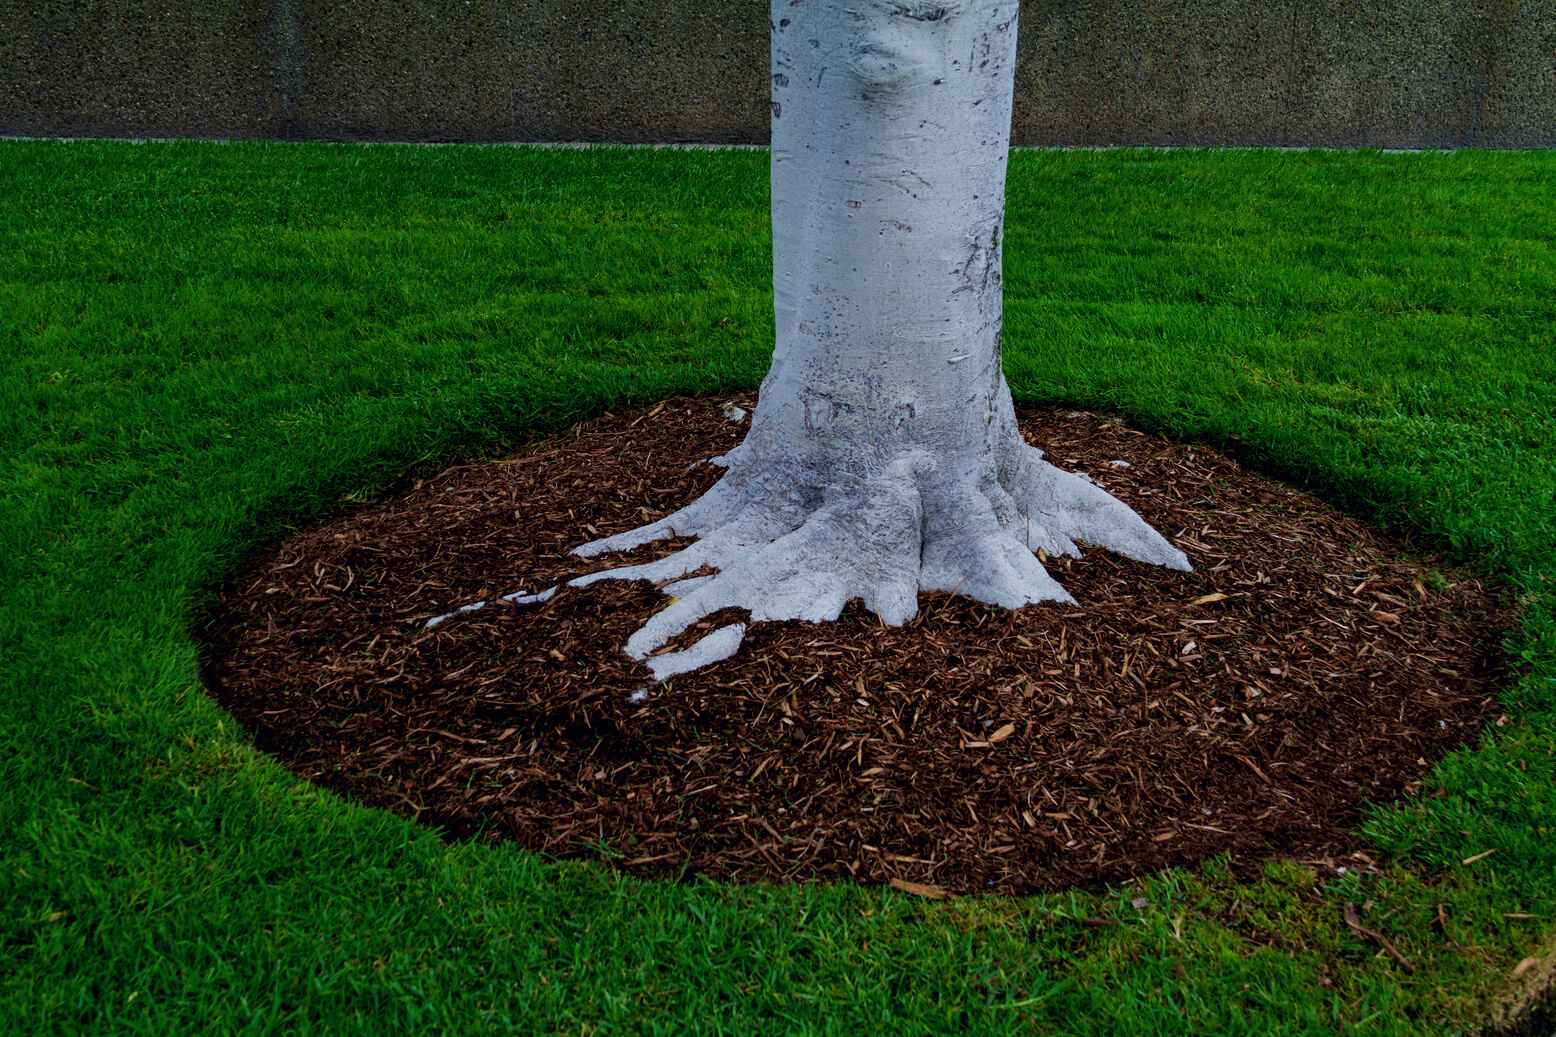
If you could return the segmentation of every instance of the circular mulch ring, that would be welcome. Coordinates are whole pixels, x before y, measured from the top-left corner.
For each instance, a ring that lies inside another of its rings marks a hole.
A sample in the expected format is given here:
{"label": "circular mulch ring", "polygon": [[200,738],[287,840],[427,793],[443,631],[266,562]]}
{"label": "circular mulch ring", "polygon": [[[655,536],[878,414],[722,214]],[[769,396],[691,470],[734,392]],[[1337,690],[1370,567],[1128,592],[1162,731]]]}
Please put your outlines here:
{"label": "circular mulch ring", "polygon": [[[488,606],[425,629],[428,617],[625,561],[569,557],[571,547],[660,517],[706,490],[722,470],[693,462],[729,450],[743,433],[711,399],[674,399],[653,409],[604,415],[504,460],[454,467],[380,503],[356,508],[257,553],[226,588],[205,634],[208,686],[265,750],[311,781],[465,837],[513,841],[553,857],[598,857],[640,876],[697,873],[739,881],[851,877],[921,892],[1011,892],[1107,882],[1216,855],[1368,860],[1349,833],[1363,803],[1416,794],[1434,760],[1477,735],[1503,672],[1499,641],[1511,617],[1476,580],[1407,559],[1393,542],[1312,497],[1245,471],[1226,457],[1079,412],[1026,412],[1021,428],[1058,466],[1087,472],[1187,552],[1197,571],[1176,573],[1092,549],[1054,572],[1080,603],[1004,610],[946,594],[926,594],[913,624],[887,629],[854,602],[835,624],[754,623],[735,657],[656,686],[619,648],[665,598],[649,584],[604,581],[534,606]],[[677,543],[640,547],[632,560],[662,556]],[[710,615],[704,630],[743,616]]]}

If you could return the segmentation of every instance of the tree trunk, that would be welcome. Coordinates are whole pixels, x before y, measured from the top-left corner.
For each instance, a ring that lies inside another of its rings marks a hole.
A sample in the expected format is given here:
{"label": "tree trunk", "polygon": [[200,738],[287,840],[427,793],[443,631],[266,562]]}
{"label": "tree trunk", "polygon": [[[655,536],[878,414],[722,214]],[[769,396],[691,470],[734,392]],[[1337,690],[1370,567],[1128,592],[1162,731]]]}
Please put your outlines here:
{"label": "tree trunk", "polygon": [[[919,590],[949,591],[1009,608],[1046,600],[1073,601],[1035,556],[1079,556],[1074,540],[1110,548],[1135,558],[1187,570],[1188,560],[1124,505],[1081,476],[1056,470],[1020,438],[1001,363],[1001,251],[1018,8],[1016,0],[772,0],[772,206],[776,345],[747,439],[719,462],[728,472],[704,497],[659,522],[578,548],[584,557],[627,549],[670,535],[697,535],[698,543],[659,562],[606,571],[591,578],[679,578],[708,565],[719,573],[685,579],[664,588],[677,599],[628,641],[628,654],[640,660],[706,614],[729,605],[747,608],[754,619],[832,620],[855,597],[893,626],[915,617]],[[738,644],[738,632],[719,641],[718,658]]]}

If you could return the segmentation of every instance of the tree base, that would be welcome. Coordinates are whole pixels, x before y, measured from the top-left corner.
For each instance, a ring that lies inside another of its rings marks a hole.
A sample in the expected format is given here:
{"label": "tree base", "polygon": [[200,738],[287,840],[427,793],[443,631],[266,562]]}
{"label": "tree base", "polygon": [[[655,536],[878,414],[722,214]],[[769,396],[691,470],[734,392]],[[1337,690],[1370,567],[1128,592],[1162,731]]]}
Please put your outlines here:
{"label": "tree base", "polygon": [[[596,564],[557,554],[582,521],[615,533],[651,489],[673,486],[688,464],[734,442],[713,401],[685,401],[652,423],[635,410],[600,418],[506,462],[461,468],[263,548],[234,573],[213,615],[196,624],[209,688],[263,749],[303,778],[462,838],[503,839],[547,856],[597,859],[641,877],[675,881],[689,873],[732,882],[901,881],[975,895],[1021,895],[1068,886],[1113,884],[1162,866],[1187,866],[1244,844],[1252,855],[1341,860],[1358,844],[1344,829],[1363,804],[1418,793],[1434,764],[1495,718],[1503,633],[1512,621],[1467,573],[1428,571],[1368,526],[1207,450],[1137,436],[1087,415],[1033,414],[1022,425],[1040,442],[1049,437],[1149,518],[1192,526],[1217,567],[1188,577],[1092,551],[1059,574],[1080,606],[994,614],[960,595],[926,598],[920,623],[888,630],[853,606],[826,629],[783,623],[752,627],[738,656],[660,687],[617,649],[662,599],[645,584],[608,583],[511,610],[498,605],[492,574],[531,575],[534,590],[581,576]],[[493,601],[428,633],[405,618],[431,612],[440,591]],[[1170,472],[1181,512],[1152,490]]]}
{"label": "tree base", "polygon": [[[747,610],[754,621],[799,619],[818,623],[836,620],[849,600],[859,599],[888,626],[900,626],[916,617],[920,591],[943,591],[1011,609],[1042,601],[1075,601],[1042,565],[1041,556],[1080,558],[1077,541],[1105,547],[1139,560],[1190,572],[1189,560],[1128,507],[1081,475],[1060,470],[1018,437],[1012,422],[1009,441],[1001,443],[997,478],[946,480],[940,474],[948,466],[923,449],[907,449],[870,479],[845,474],[824,483],[811,479],[798,461],[766,461],[745,446],[715,461],[731,470],[699,500],[656,522],[582,545],[572,553],[587,558],[630,549],[671,536],[698,536],[695,544],[654,562],[600,571],[570,582],[579,587],[604,579],[651,580],[674,600],[627,640],[626,655],[641,661],[711,613],[731,607]],[[708,662],[731,655],[740,642],[724,628],[717,633],[723,653],[705,652]]]}

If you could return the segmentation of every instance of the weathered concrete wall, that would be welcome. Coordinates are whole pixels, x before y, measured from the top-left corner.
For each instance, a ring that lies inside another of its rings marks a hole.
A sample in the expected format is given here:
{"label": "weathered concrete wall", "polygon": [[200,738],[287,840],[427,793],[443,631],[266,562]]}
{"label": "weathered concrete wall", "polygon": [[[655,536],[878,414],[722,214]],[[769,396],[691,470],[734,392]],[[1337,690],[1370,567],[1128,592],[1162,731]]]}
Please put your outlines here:
{"label": "weathered concrete wall", "polygon": [[[0,134],[374,140],[767,142],[768,132],[768,0],[212,0],[0,0]],[[1023,0],[1012,140],[1019,144],[1155,144],[1556,147],[1556,0]]]}
{"label": "weathered concrete wall", "polygon": [[1025,143],[1118,143],[1377,146],[1381,147],[1556,146],[1556,4],[1549,0],[1235,0],[1024,0],[1013,137]]}

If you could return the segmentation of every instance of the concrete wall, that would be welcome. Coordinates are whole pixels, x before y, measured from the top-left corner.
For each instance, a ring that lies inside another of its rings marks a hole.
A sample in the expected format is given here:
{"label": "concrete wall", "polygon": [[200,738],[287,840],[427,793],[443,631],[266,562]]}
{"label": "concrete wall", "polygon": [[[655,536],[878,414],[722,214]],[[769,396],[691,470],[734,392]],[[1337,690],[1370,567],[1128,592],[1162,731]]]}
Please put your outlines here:
{"label": "concrete wall", "polygon": [[[768,2],[758,0],[0,0],[0,135],[472,141],[663,141],[765,143],[768,137]],[[1556,0],[1023,0],[1012,141],[1021,144],[1136,144],[1556,147]]]}

